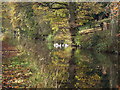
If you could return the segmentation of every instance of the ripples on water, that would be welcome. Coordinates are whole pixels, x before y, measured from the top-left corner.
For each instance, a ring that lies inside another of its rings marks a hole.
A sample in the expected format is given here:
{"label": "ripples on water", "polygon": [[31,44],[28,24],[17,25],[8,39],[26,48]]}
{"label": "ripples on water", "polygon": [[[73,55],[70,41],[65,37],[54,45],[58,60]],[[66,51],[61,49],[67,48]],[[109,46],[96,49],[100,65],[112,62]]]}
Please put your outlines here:
{"label": "ripples on water", "polygon": [[36,40],[38,41],[26,39],[20,39],[17,46],[16,46],[21,52],[22,53],[18,53],[16,56],[5,58],[3,58],[3,87],[8,88],[59,88],[117,88],[120,83],[118,77],[119,79],[119,66],[118,68],[119,61],[118,63],[119,56],[94,52],[93,51],[81,50],[76,48],[72,48],[69,46],[60,48],[56,48],[52,47],[51,49],[48,49],[48,44],[42,41]]}

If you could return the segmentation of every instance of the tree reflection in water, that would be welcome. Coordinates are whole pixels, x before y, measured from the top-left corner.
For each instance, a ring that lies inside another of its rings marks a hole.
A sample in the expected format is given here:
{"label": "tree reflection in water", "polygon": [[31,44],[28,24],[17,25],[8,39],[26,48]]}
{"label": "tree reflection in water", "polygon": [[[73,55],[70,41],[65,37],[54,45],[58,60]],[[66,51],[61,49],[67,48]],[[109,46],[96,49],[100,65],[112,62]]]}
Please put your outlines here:
{"label": "tree reflection in water", "polygon": [[118,68],[119,63],[118,61],[119,57],[115,55],[106,54],[104,53],[100,53],[82,50],[76,48],[66,47],[68,48],[54,49],[48,49],[47,46],[46,42],[44,42],[37,40],[38,41],[34,40],[24,39],[22,38],[19,42],[17,46],[21,51],[23,53],[17,56],[21,57],[20,56],[22,57],[24,53],[26,55],[28,55],[24,58],[21,58],[24,60],[30,62],[29,66],[26,68],[29,68],[31,70],[32,74],[28,79],[29,87],[38,88],[109,88],[107,87],[113,88],[118,87],[120,83],[118,78],[119,78],[118,72],[119,68],[119,66]]}

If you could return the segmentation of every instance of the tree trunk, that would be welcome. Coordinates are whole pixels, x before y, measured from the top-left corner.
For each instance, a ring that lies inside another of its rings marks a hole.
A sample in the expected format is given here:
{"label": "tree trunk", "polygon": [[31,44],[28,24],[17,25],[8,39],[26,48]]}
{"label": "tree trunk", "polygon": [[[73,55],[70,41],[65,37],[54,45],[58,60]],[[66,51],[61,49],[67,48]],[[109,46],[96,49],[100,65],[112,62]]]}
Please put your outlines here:
{"label": "tree trunk", "polygon": [[118,2],[115,2],[111,3],[111,26],[110,24],[111,28],[111,37],[112,43],[114,46],[113,47],[113,51],[116,51],[114,52],[119,53],[119,37],[115,36],[119,33],[119,7]]}
{"label": "tree trunk", "polygon": [[[116,34],[120,31],[118,31],[119,29],[118,28],[118,23],[119,25],[118,20],[119,8],[118,3],[112,3],[111,6],[111,37],[113,41],[114,44],[115,40],[115,38]],[[117,10],[113,8],[117,8],[118,6],[118,9]]]}
{"label": "tree trunk", "polygon": [[70,29],[69,30],[71,34],[72,45],[73,44],[75,44],[74,36],[76,35],[76,31],[74,27],[74,26],[76,23],[76,2],[70,2],[68,3],[69,17],[69,25]]}

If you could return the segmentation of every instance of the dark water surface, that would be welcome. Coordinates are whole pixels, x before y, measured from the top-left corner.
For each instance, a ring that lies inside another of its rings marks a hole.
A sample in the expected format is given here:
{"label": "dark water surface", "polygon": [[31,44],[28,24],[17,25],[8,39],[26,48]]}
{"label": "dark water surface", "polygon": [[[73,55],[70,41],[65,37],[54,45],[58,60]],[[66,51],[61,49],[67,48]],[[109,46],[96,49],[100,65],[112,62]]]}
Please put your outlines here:
{"label": "dark water surface", "polygon": [[59,88],[114,88],[118,87],[120,83],[119,78],[120,80],[120,74],[119,76],[120,70],[119,64],[120,62],[120,56],[116,55],[101,53],[86,50],[82,50],[78,48],[73,48],[69,47],[65,48],[60,48],[56,49],[51,45],[48,43],[43,42],[45,41],[35,40],[31,40],[24,38],[20,38],[22,39],[19,39],[16,46],[21,52],[14,56],[10,57],[3,57],[3,87],[8,88]]}

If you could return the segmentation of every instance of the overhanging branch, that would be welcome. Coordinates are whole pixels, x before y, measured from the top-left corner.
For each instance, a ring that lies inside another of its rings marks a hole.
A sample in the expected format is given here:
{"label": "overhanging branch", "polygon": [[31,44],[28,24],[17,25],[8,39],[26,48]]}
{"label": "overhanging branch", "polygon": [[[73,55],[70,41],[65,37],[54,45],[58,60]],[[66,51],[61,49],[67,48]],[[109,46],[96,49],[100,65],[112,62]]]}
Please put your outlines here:
{"label": "overhanging branch", "polygon": [[[54,3],[48,3],[44,2],[46,3],[42,3],[36,2],[38,3],[34,3],[40,6],[47,7],[50,9],[56,9],[54,10],[62,9],[66,9],[67,8],[67,4],[63,3],[56,2]],[[53,7],[54,4],[56,4],[65,5],[63,6]]]}

